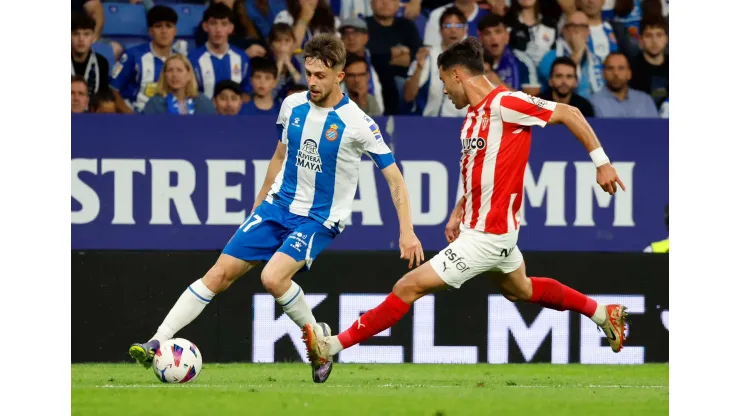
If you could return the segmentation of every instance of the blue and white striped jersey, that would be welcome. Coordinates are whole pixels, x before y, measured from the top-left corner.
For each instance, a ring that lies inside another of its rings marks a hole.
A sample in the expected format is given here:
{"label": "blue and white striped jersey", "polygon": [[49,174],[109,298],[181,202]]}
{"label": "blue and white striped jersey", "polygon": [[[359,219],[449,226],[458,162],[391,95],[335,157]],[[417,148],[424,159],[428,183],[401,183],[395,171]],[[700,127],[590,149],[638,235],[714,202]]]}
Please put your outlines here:
{"label": "blue and white striped jersey", "polygon": [[193,65],[199,90],[203,94],[211,100],[214,94],[215,85],[222,80],[231,80],[241,85],[243,92],[251,92],[251,84],[248,75],[250,60],[244,51],[232,46],[223,55],[219,56],[210,51],[206,44],[189,54],[189,59]]}
{"label": "blue and white striped jersey", "polygon": [[130,47],[123,53],[119,61],[114,67],[110,85],[117,90],[125,101],[137,112],[141,112],[149,99],[155,94],[158,80],[166,57],[155,56],[150,43]]}
{"label": "blue and white striped jersey", "polygon": [[294,214],[313,218],[328,228],[342,231],[345,223],[351,214],[352,205],[357,189],[360,161],[363,154],[369,155],[381,170],[395,162],[393,156],[384,141],[377,124],[345,95],[335,108],[321,108],[310,102],[308,92],[294,94],[284,99],[277,121],[279,138],[287,147],[285,162],[265,200],[288,209]]}

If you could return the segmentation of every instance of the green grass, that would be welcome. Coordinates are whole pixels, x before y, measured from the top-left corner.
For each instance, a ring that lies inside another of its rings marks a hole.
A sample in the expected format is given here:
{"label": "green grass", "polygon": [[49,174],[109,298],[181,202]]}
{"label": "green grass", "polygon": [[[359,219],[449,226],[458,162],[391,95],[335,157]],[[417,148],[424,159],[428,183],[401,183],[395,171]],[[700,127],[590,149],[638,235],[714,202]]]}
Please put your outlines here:
{"label": "green grass", "polygon": [[528,364],[520,365],[425,365],[336,364],[331,378],[324,385],[315,385],[310,378],[310,367],[302,364],[207,364],[195,382],[179,385],[168,385],[158,382],[153,373],[133,364],[81,364],[72,366],[72,415],[79,415],[290,415],[374,415],[536,415],[540,416],[573,415],[668,415],[668,365],[612,366]]}

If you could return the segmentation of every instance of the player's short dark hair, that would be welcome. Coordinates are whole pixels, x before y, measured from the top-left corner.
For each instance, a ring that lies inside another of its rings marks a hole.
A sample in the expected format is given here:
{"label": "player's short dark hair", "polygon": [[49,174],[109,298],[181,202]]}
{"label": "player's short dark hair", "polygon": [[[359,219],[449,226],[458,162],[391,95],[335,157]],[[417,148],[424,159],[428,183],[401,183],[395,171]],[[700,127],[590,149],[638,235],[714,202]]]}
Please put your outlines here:
{"label": "player's short dark hair", "polygon": [[103,103],[108,102],[115,102],[116,100],[115,96],[112,91],[108,88],[104,89],[100,89],[92,98],[90,102],[90,108],[93,112],[97,110]]}
{"label": "player's short dark hair", "polygon": [[226,19],[233,23],[234,21],[234,15],[233,11],[229,7],[222,3],[212,3],[205,11],[203,15],[203,21],[206,22],[212,18],[217,20]]}
{"label": "player's short dark hair", "polygon": [[555,65],[564,65],[568,66],[572,68],[576,74],[577,79],[577,67],[575,63],[572,58],[566,56],[562,56],[555,59],[552,64],[550,70],[549,77],[552,78],[554,71]]}
{"label": "player's short dark hair", "polygon": [[343,68],[346,60],[346,52],[344,44],[340,39],[333,34],[320,34],[311,38],[306,44],[304,48],[304,55],[305,59],[311,58],[318,59],[328,67],[333,68]]}
{"label": "player's short dark hair", "polygon": [[661,15],[649,15],[642,18],[640,24],[639,33],[641,37],[648,28],[655,28],[662,29],[667,36],[668,34],[668,20]]}
{"label": "player's short dark hair", "polygon": [[254,76],[257,72],[268,73],[273,75],[273,77],[277,78],[278,70],[275,62],[270,59],[263,57],[255,57],[250,60],[251,68],[251,76]]}
{"label": "player's short dark hair", "polygon": [[447,70],[454,66],[461,66],[467,69],[471,74],[476,75],[483,74],[484,70],[483,58],[484,50],[478,39],[474,37],[468,37],[461,41],[455,43],[439,55],[437,61],[437,66],[443,70]]}
{"label": "player's short dark hair", "polygon": [[294,34],[292,26],[286,23],[277,23],[272,25],[268,37],[268,42],[272,42],[276,40],[280,36],[288,36],[294,39]]}
{"label": "player's short dark hair", "polygon": [[151,27],[158,23],[163,22],[168,22],[176,25],[178,21],[178,16],[174,9],[166,6],[158,5],[151,8],[147,14],[147,23],[148,27]]}
{"label": "player's short dark hair", "polygon": [[447,18],[451,16],[456,16],[462,24],[467,24],[467,18],[463,12],[455,6],[445,9],[440,17],[439,24],[441,28]]}
{"label": "player's short dark hair", "polygon": [[351,65],[357,63],[363,63],[368,73],[370,69],[368,64],[366,60],[358,55],[354,54],[348,54],[346,59],[345,66],[344,64],[345,69]]}
{"label": "player's short dark hair", "polygon": [[481,32],[488,28],[493,28],[502,25],[506,28],[504,17],[493,13],[491,13],[482,18],[478,23],[477,29]]}
{"label": "player's short dark hair", "polygon": [[94,19],[86,13],[78,12],[73,12],[71,18],[71,32],[79,30],[95,30],[96,23]]}

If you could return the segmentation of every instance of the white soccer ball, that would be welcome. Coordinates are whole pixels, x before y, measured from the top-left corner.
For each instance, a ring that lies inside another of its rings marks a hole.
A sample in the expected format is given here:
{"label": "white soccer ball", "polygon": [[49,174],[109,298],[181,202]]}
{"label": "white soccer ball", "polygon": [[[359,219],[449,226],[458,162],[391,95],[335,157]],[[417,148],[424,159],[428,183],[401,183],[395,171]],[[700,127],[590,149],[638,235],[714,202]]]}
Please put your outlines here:
{"label": "white soccer ball", "polygon": [[202,356],[196,345],[187,340],[182,338],[175,338],[161,343],[159,350],[156,351],[152,366],[155,376],[161,381],[165,383],[185,383],[195,380],[199,375],[202,368]]}

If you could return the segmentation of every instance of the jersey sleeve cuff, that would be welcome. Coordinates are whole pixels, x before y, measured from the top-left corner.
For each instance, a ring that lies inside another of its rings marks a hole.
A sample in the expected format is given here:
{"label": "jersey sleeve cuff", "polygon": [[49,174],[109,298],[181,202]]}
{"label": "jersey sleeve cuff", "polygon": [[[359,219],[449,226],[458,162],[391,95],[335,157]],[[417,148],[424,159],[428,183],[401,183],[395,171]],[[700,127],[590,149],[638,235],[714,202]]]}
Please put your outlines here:
{"label": "jersey sleeve cuff", "polygon": [[395,159],[391,153],[378,154],[370,152],[368,154],[372,159],[376,165],[381,170],[389,166],[394,163],[395,163]]}

